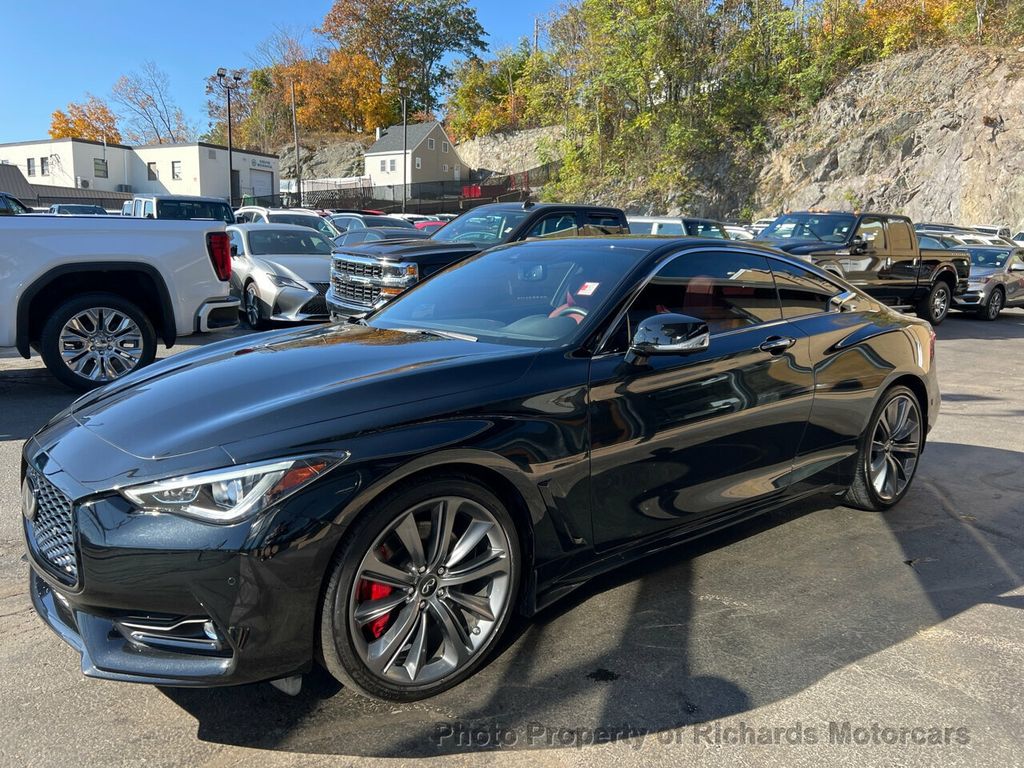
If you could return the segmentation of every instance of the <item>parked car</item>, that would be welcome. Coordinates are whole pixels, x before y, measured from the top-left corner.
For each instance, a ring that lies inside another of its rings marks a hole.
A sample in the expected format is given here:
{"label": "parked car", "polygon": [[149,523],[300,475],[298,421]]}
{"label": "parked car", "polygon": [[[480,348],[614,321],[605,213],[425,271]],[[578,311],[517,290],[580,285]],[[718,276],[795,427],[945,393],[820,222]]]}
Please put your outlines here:
{"label": "parked car", "polygon": [[755,220],[751,225],[750,230],[757,237],[760,233],[774,222],[776,217],[766,217]]}
{"label": "parked car", "polygon": [[941,247],[959,249],[972,246],[985,246],[1006,247],[1015,245],[1013,241],[994,235],[983,234],[972,230],[944,231],[916,231],[920,242],[927,238],[929,242],[938,241]]}
{"label": "parked car", "polygon": [[169,348],[179,338],[195,333],[237,326],[239,301],[228,294],[231,265],[228,239],[222,222],[125,220],[118,217],[41,216],[0,217],[0,273],[7,278],[0,281],[0,347],[13,347],[27,359],[35,349],[53,375],[71,388],[86,390],[119,378],[153,362],[160,337]]}
{"label": "parked car", "polygon": [[415,228],[429,233],[437,230],[446,225],[447,221],[433,220],[426,220],[415,222]]}
{"label": "parked car", "polygon": [[0,192],[0,216],[28,214],[32,213],[31,209],[17,198],[5,192]]}
{"label": "parked car", "polygon": [[761,233],[760,239],[766,243],[807,260],[844,278],[861,289],[891,306],[911,309],[934,325],[941,324],[956,297],[966,291],[970,266],[969,255],[964,251],[921,248],[910,218],[890,214],[804,211],[788,213],[779,217]]}
{"label": "parked car", "polygon": [[100,206],[95,205],[77,204],[54,204],[48,209],[48,213],[62,215],[108,215],[106,210]]}
{"label": "parked car", "polygon": [[907,495],[939,409],[932,329],[924,321],[902,315],[814,266],[769,249],[724,240],[629,238],[528,240],[465,259],[362,321],[238,338],[163,361],[126,381],[80,399],[26,442],[23,451],[23,512],[33,608],[81,656],[90,677],[193,687],[271,680],[293,693],[317,659],[351,690],[392,702],[420,700],[460,684],[487,662],[516,611],[532,615],[600,573],[811,495],[871,511],[891,508]]}
{"label": "parked car", "polygon": [[330,217],[332,222],[342,233],[370,228],[400,228],[408,230],[415,230],[414,224],[405,220],[386,215],[374,215],[349,213],[347,214],[335,214]]}
{"label": "parked car", "polygon": [[308,227],[316,230],[333,241],[342,233],[330,219],[321,216],[313,210],[296,208],[290,209],[276,209],[257,206],[243,206],[235,211],[235,216],[238,223],[289,224]]}
{"label": "parked car", "polygon": [[737,225],[731,225],[725,224],[724,228],[729,239],[738,240],[750,240],[754,239],[754,235],[745,227]]}
{"label": "parked car", "polygon": [[345,232],[340,237],[336,238],[335,243],[338,248],[372,242],[387,240],[393,241],[398,240],[422,240],[428,237],[429,233],[416,228],[392,227],[372,227]]}
{"label": "parked car", "polygon": [[914,225],[915,231],[942,232],[947,232],[962,233],[972,231],[971,228],[948,223],[923,223],[919,222]]}
{"label": "parked car", "polygon": [[214,220],[230,224],[235,223],[235,217],[227,201],[221,198],[212,197],[158,194],[151,195],[136,195],[131,201],[127,201],[123,204],[121,215],[139,218],[183,220]]}
{"label": "parked car", "polygon": [[621,210],[593,206],[528,203],[487,204],[474,208],[435,232],[426,240],[414,242],[368,243],[358,246],[340,246],[333,260],[327,301],[333,318],[349,317],[372,311],[420,280],[450,265],[492,246],[535,237],[563,237],[581,234],[612,234],[630,231],[625,216]]}
{"label": "parked car", "polygon": [[981,233],[1001,238],[1007,239],[1011,239],[1011,231],[1009,227],[1004,225],[971,225],[971,229]]}
{"label": "parked car", "polygon": [[954,299],[954,308],[965,312],[972,311],[984,320],[995,321],[1003,309],[1010,307],[1024,307],[1024,249],[1014,247],[969,247],[971,266],[967,291]]}
{"label": "parked car", "polygon": [[724,225],[714,220],[686,217],[627,216],[631,234],[673,235],[686,235],[698,237],[710,237],[728,239]]}
{"label": "parked car", "polygon": [[308,227],[283,224],[245,224],[228,227],[227,231],[231,240],[232,269],[231,292],[240,299],[240,307],[250,327],[261,330],[272,322],[293,322],[326,320],[328,316],[325,295],[329,284],[330,260],[334,245],[332,241]]}
{"label": "parked car", "polygon": [[1012,235],[1011,239],[1015,244],[1020,246],[1024,246],[1024,231],[1020,231]]}
{"label": "parked car", "polygon": [[387,214],[390,218],[394,218],[413,224],[418,222],[436,220],[436,217],[430,215],[411,213],[392,213]]}

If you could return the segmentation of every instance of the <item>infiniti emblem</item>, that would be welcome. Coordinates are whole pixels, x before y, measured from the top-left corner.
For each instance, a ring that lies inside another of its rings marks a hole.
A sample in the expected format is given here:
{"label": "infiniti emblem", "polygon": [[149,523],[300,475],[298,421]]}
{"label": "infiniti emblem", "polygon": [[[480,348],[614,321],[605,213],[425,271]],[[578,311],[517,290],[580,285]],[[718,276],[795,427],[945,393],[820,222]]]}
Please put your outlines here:
{"label": "infiniti emblem", "polygon": [[425,597],[429,597],[436,589],[438,583],[436,577],[430,576],[421,583],[420,588],[420,593]]}
{"label": "infiniti emblem", "polygon": [[27,477],[23,480],[22,487],[22,509],[24,517],[30,521],[34,521],[37,510],[37,501],[31,483]]}

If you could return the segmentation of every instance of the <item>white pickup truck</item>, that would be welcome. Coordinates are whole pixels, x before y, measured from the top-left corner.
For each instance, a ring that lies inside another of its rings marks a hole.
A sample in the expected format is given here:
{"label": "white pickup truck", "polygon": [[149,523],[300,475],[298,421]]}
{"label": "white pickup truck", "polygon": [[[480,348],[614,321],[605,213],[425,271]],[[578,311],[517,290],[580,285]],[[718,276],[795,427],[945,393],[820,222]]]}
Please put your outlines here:
{"label": "white pickup truck", "polygon": [[168,348],[185,335],[236,326],[238,322],[239,299],[229,296],[230,246],[223,222],[158,220],[111,217],[25,215],[0,217],[0,348],[15,347],[25,359],[36,349],[49,370],[64,383],[79,390],[94,389],[153,361],[159,337]]}

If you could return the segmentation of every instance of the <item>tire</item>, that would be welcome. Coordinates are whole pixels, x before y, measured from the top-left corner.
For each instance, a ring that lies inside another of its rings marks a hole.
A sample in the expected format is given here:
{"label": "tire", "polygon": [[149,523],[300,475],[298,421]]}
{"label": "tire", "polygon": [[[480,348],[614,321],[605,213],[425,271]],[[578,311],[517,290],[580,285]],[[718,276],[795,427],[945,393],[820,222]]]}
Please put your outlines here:
{"label": "tire", "polygon": [[934,326],[940,325],[947,317],[952,301],[952,292],[948,283],[940,279],[933,284],[926,297],[919,302],[916,308],[916,314],[920,317],[927,320]]}
{"label": "tire", "polygon": [[[912,484],[924,443],[926,427],[918,398],[912,390],[904,386],[895,386],[885,392],[875,407],[865,432],[861,437],[854,480],[843,501],[849,506],[872,511],[883,511],[897,504],[906,494]],[[879,430],[887,430],[882,420],[891,425],[894,413],[900,409],[896,401],[907,405],[911,410],[910,416],[916,420],[916,430],[901,439],[902,428],[897,426],[895,436],[879,434]],[[879,488],[879,475],[875,468],[879,466],[879,456],[883,461],[886,473],[894,472],[895,485],[890,487],[886,479]],[[902,466],[902,477],[906,479],[904,484],[899,485],[900,473],[890,460],[897,462]],[[908,468],[904,461],[912,456],[912,462]],[[916,445],[911,455],[910,447]]]}
{"label": "tire", "polygon": [[155,359],[157,340],[152,323],[137,305],[115,294],[96,292],[71,298],[56,308],[44,324],[40,335],[39,350],[45,365],[58,380],[75,390],[84,391],[101,386],[149,364]]}
{"label": "tire", "polygon": [[1005,306],[1005,293],[1002,287],[995,287],[992,292],[987,303],[982,307],[978,309],[978,316],[982,319],[988,321],[994,321],[998,319],[1000,313]]}
{"label": "tire", "polygon": [[[322,657],[329,672],[341,683],[366,696],[388,701],[411,702],[438,694],[469,678],[486,660],[506,628],[515,607],[521,568],[519,539],[513,520],[499,497],[473,479],[460,475],[446,475],[403,485],[384,495],[353,523],[331,565],[321,609],[320,638]],[[452,523],[447,536],[434,536],[444,529],[436,502],[444,499]],[[372,571],[376,576],[384,566],[394,585],[364,577]],[[413,554],[418,539],[423,570],[417,571]],[[465,574],[485,572],[486,577],[470,580]],[[388,600],[395,604],[381,614]],[[443,539],[448,545],[438,549],[437,542]],[[464,606],[472,600],[474,611]]]}
{"label": "tire", "polygon": [[269,327],[269,322],[265,319],[263,311],[263,303],[258,288],[254,282],[250,282],[246,285],[243,295],[243,301],[242,308],[249,326],[255,330],[263,330]]}

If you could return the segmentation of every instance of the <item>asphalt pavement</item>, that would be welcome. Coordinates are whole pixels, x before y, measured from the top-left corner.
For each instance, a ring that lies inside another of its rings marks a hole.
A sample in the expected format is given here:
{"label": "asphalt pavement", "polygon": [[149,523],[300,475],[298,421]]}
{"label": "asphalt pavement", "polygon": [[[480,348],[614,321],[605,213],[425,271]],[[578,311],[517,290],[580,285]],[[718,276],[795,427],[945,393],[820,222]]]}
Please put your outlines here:
{"label": "asphalt pavement", "polygon": [[709,760],[725,765],[919,765],[1008,766],[1024,764],[1024,622],[1024,431],[1024,310],[1010,310],[993,324],[955,314],[937,330],[942,408],[910,495],[889,514],[864,513],[822,501],[771,515],[604,577],[533,619],[517,621],[497,657],[474,678],[442,696],[409,706],[362,700],[321,673],[308,676],[299,697],[288,697],[266,684],[214,690],[173,690],[82,678],[77,655],[40,622],[28,604],[17,465],[22,442],[74,398],[34,360],[0,356],[0,766],[235,766],[405,765],[592,766],[691,765]]}

